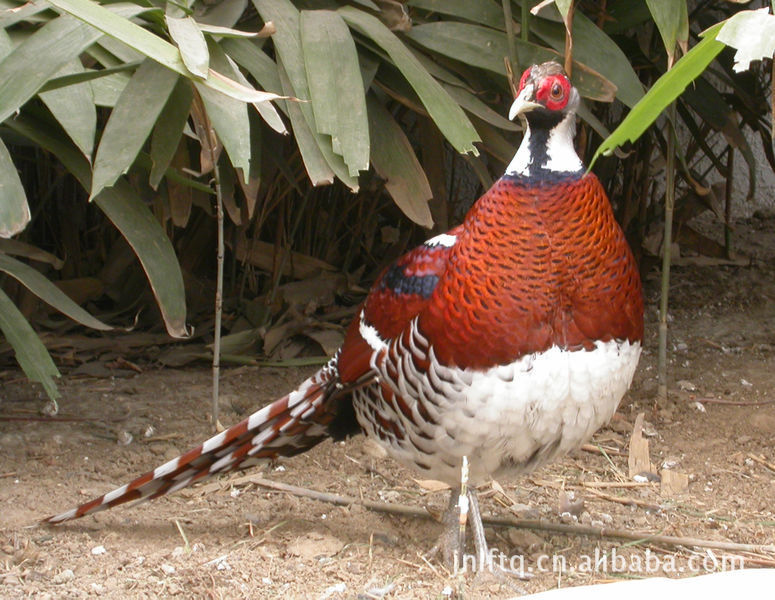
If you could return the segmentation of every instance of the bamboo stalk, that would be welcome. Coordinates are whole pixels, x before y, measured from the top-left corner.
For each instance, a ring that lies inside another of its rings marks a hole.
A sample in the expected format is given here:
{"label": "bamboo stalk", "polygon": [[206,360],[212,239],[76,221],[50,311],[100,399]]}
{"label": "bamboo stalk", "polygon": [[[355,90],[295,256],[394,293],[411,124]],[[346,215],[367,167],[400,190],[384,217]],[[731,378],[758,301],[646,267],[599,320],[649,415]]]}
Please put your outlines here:
{"label": "bamboo stalk", "polygon": [[676,115],[676,106],[674,101],[667,109],[668,117],[667,129],[668,133],[667,146],[666,170],[665,211],[661,291],[659,317],[658,366],[658,375],[659,379],[657,403],[665,407],[668,401],[667,384],[667,316],[669,296],[669,289],[673,220],[675,189],[675,133],[672,126]]}
{"label": "bamboo stalk", "polygon": [[731,200],[733,188],[734,147],[730,145],[727,151],[727,169],[725,187],[724,237],[725,249],[725,254],[727,259],[732,259],[732,231],[730,223],[731,221]]}

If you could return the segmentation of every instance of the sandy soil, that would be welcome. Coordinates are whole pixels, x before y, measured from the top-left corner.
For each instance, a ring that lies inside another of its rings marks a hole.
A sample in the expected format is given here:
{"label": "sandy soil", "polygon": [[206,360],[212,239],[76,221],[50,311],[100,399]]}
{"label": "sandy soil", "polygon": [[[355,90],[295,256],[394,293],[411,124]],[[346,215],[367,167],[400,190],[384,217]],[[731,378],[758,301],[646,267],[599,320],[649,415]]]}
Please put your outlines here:
{"label": "sandy soil", "polygon": [[[448,574],[436,558],[424,559],[441,529],[434,521],[374,513],[356,505],[345,507],[259,488],[239,474],[140,506],[123,507],[56,528],[37,527],[36,520],[92,498],[175,456],[208,437],[209,369],[155,370],[149,365],[141,375],[108,379],[64,377],[60,421],[34,420],[42,401],[15,371],[0,374],[0,598],[163,598],[168,596],[214,598],[451,598],[503,598],[526,592],[658,573],[677,576],[729,567],[729,556],[745,556],[747,566],[775,565],[773,555],[695,549],[645,541],[637,543],[524,529],[487,528],[488,542],[506,556],[521,557],[526,579]],[[647,277],[647,346],[632,389],[611,426],[599,432],[594,442],[609,450],[608,457],[582,450],[523,479],[480,490],[485,515],[538,517],[552,521],[755,544],[775,544],[775,471],[765,465],[775,463],[775,220],[753,219],[739,223],[736,235],[752,262],[749,266],[675,266],[671,300],[670,387],[673,407],[653,411],[656,388],[656,333],[657,273]],[[433,491],[388,459],[380,458],[361,437],[342,443],[325,442],[308,454],[250,472],[261,477],[316,490],[439,510],[447,504],[446,491]],[[309,370],[242,367],[224,371],[222,421],[232,423],[299,383]],[[664,475],[666,468],[689,476],[688,490],[665,493],[656,482],[628,488],[628,444],[635,417],[644,411],[653,471]],[[589,487],[595,481],[611,487]]]}

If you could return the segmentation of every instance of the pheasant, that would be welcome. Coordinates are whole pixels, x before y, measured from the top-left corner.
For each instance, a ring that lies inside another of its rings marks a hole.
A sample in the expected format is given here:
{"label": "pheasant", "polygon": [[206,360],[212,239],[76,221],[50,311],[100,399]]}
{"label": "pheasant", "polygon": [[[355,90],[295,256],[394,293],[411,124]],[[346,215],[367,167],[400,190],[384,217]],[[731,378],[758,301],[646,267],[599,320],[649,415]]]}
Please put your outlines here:
{"label": "pheasant", "polygon": [[[46,520],[52,524],[74,519],[133,500],[158,498],[211,476],[253,466],[263,460],[303,453],[325,439],[363,433],[380,444],[393,459],[453,488],[445,518],[447,559],[461,551],[458,512],[468,506],[478,558],[488,556],[474,486],[493,478],[524,474],[581,445],[611,417],[630,384],[640,355],[643,335],[643,302],[638,268],[597,177],[585,170],[572,145],[579,95],[559,65],[551,61],[525,70],[508,118],[520,117],[526,125],[523,140],[504,175],[476,202],[460,226],[430,239],[383,270],[347,331],[343,345],[330,361],[293,391],[175,459],[90,502]],[[465,462],[470,483],[461,495],[461,468]]]}

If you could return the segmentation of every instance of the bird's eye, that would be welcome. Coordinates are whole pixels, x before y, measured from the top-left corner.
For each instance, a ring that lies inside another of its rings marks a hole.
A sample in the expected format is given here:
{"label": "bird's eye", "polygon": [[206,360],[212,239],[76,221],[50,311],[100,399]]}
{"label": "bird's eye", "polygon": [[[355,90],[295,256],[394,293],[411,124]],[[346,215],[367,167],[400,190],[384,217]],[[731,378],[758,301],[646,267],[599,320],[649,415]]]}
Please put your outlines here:
{"label": "bird's eye", "polygon": [[557,101],[562,99],[564,95],[564,91],[562,86],[559,82],[555,82],[552,86],[550,92],[551,99]]}

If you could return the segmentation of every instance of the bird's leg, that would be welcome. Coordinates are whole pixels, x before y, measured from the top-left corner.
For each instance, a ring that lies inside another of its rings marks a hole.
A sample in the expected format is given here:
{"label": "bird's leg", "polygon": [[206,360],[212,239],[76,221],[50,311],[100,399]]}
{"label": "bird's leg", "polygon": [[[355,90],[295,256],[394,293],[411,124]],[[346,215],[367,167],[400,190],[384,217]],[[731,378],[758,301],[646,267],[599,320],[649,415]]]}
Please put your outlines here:
{"label": "bird's leg", "polygon": [[458,546],[460,553],[456,558],[456,562],[455,566],[456,570],[460,565],[459,561],[464,558],[462,554],[465,550],[465,531],[468,517],[469,503],[468,476],[469,472],[467,456],[463,456],[461,468],[461,483],[458,494],[457,508],[459,509],[458,530]]}
{"label": "bird's leg", "polygon": [[465,531],[469,510],[468,467],[468,458],[464,455],[461,467],[461,486],[451,490],[449,504],[442,517],[443,531],[438,541],[431,550],[431,555],[441,552],[444,565],[451,573],[457,573],[460,568],[466,569],[465,558]]}
{"label": "bird's leg", "polygon": [[456,488],[451,490],[449,503],[443,514],[441,519],[443,530],[436,543],[427,555],[432,556],[440,553],[443,564],[451,573],[456,573],[463,564],[464,541],[460,537],[460,513],[458,508],[460,495],[460,489]]}
{"label": "bird's leg", "polygon": [[470,507],[470,517],[473,533],[473,538],[476,555],[476,565],[478,572],[486,569],[493,572],[493,558],[488,549],[477,496],[475,489],[468,490],[468,496]]}

